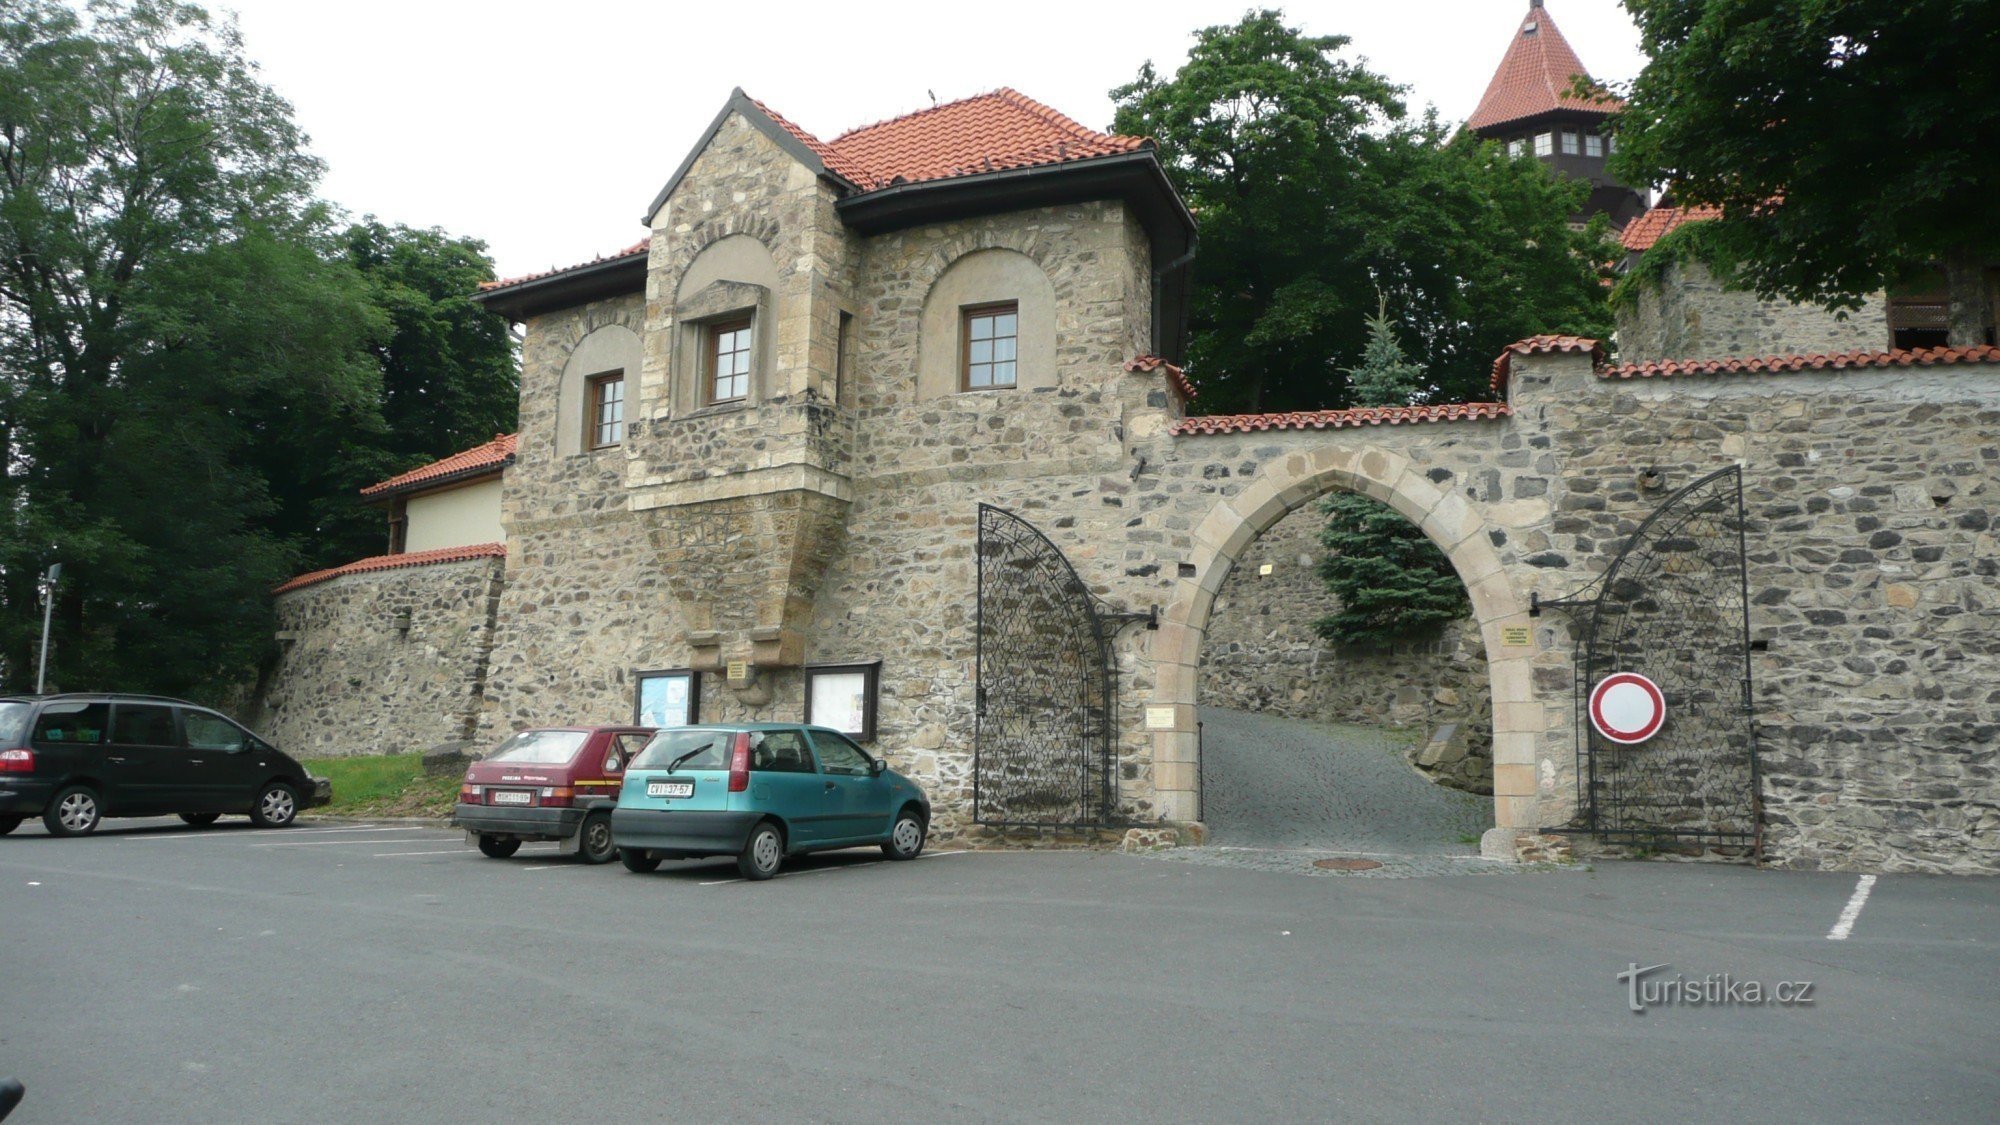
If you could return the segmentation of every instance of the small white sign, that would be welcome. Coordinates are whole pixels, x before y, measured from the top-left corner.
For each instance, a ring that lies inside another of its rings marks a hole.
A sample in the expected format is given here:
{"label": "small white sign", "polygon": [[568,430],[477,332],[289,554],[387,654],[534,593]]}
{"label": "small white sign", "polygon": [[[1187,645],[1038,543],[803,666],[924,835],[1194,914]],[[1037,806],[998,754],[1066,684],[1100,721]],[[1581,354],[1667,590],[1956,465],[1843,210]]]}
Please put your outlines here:
{"label": "small white sign", "polygon": [[1174,730],[1175,724],[1176,708],[1170,705],[1166,706],[1150,706],[1146,708],[1145,718],[1147,730]]}
{"label": "small white sign", "polygon": [[1647,677],[1633,672],[1619,672],[1606,677],[1593,688],[1588,698],[1588,713],[1593,726],[1603,737],[1622,745],[1634,745],[1645,742],[1659,732],[1666,716],[1666,703],[1661,689]]}

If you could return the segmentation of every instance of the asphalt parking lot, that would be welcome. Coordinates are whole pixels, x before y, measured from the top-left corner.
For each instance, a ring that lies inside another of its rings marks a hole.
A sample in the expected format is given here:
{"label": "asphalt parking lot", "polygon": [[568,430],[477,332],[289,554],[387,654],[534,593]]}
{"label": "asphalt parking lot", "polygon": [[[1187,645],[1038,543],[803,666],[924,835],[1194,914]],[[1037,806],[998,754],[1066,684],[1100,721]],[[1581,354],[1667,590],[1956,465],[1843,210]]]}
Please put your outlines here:
{"label": "asphalt parking lot", "polygon": [[[206,832],[163,821],[112,822],[91,839],[49,840],[32,824],[0,840],[0,1070],[28,1083],[28,1100],[8,1125],[84,1121],[890,1120],[1942,1120],[1991,1121],[2000,1097],[2000,880],[1880,876],[1856,909],[1857,877],[1659,863],[1603,865],[1593,871],[1401,879],[1316,878],[1092,852],[934,852],[904,865],[861,851],[797,860],[775,882],[744,884],[726,862],[671,864],[651,876],[579,864],[532,845],[508,861],[485,860],[446,829],[396,824],[315,825],[261,832],[234,818]],[[1811,1005],[1652,1004],[1635,1014],[1617,974],[1631,966],[1671,965],[1647,977],[1812,983]]]}

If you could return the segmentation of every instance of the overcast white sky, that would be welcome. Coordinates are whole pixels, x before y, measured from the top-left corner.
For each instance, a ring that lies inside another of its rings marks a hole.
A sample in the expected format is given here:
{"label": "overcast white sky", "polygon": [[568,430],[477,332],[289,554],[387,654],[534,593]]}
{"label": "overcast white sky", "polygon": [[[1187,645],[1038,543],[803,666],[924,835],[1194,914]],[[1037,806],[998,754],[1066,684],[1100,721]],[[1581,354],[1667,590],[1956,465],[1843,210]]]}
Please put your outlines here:
{"label": "overcast white sky", "polygon": [[[323,193],[349,212],[486,239],[503,277],[582,261],[642,238],[641,212],[737,85],[821,137],[929,105],[1007,84],[1095,128],[1108,128],[1113,109],[1108,90],[1130,80],[1147,58],[1168,74],[1183,62],[1195,28],[1238,20],[1246,0],[1155,0],[1149,3],[1019,0],[1003,5],[940,2],[676,3],[627,0],[346,0],[338,6],[295,0],[208,0],[212,9],[237,11],[251,57],[261,63],[266,81],[291,101],[316,153],[330,164]],[[1451,121],[1470,114],[1528,4],[1524,0],[1296,0],[1284,11],[1308,32],[1350,36],[1349,54],[1408,87],[1413,110],[1432,102]],[[1595,78],[1629,80],[1642,64],[1636,30],[1616,0],[1548,0],[1551,14]]]}

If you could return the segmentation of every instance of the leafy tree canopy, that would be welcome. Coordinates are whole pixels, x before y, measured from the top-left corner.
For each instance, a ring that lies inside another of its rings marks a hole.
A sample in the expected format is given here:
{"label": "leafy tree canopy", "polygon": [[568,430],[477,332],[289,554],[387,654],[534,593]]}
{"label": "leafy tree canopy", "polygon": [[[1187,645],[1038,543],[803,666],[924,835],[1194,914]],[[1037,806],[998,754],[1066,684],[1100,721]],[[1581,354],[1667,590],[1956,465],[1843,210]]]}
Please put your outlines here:
{"label": "leafy tree canopy", "polygon": [[1196,215],[1202,239],[1194,270],[1189,367],[1201,380],[1203,409],[1221,412],[1341,407],[1353,401],[1344,371],[1361,355],[1379,292],[1402,312],[1416,361],[1435,378],[1429,392],[1439,399],[1484,398],[1490,360],[1509,342],[1537,332],[1608,333],[1608,317],[1596,263],[1609,260],[1600,228],[1576,233],[1566,222],[1584,200],[1588,186],[1556,179],[1537,161],[1515,159],[1465,133],[1453,138],[1433,113],[1410,121],[1397,86],[1360,65],[1339,59],[1346,37],[1306,35],[1269,10],[1249,12],[1239,23],[1202,29],[1185,65],[1166,79],[1149,62],[1133,82],[1116,89],[1115,130],[1155,137],[1169,175]]}
{"label": "leafy tree canopy", "polygon": [[258,81],[234,25],[168,0],[92,3],[85,14],[44,0],[26,0],[0,11],[0,531],[0,680],[30,687],[41,620],[36,577],[53,560],[66,568],[55,604],[52,684],[214,696],[247,678],[269,643],[269,587],[293,571],[380,549],[379,516],[355,510],[355,488],[461,434],[431,418],[399,430],[386,419],[385,372],[421,339],[440,341],[449,358],[397,384],[490,437],[501,392],[511,393],[503,326],[464,324],[462,291],[425,310],[418,297],[462,285],[484,262],[477,243],[453,243],[432,232],[374,231],[390,265],[362,264],[314,189],[320,170],[282,99]]}
{"label": "leafy tree canopy", "polygon": [[1722,207],[1703,248],[1716,266],[1763,296],[1851,309],[1882,287],[1942,262],[1951,294],[1952,343],[1979,343],[1991,329],[1991,299],[1983,300],[1982,268],[2000,260],[2000,224],[1993,205],[2000,164],[2000,5],[1984,0],[1623,0],[1638,24],[1649,63],[1630,88],[1616,124],[1619,146],[1610,167],[1629,183],[1666,183],[1678,202]]}

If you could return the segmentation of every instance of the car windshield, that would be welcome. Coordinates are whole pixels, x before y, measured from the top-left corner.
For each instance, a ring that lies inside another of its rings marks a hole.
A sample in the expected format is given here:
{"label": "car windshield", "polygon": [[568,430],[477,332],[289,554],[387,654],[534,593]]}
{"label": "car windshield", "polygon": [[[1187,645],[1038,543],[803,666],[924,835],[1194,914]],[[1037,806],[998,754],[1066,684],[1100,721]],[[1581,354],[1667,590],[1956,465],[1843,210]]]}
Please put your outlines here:
{"label": "car windshield", "polygon": [[32,709],[30,704],[22,702],[0,702],[0,748],[20,745],[25,737],[26,723]]}
{"label": "car windshield", "polygon": [[528,730],[516,733],[487,756],[486,761],[550,765],[569,763],[589,737],[588,732],[564,730]]}
{"label": "car windshield", "polygon": [[679,768],[720,770],[728,768],[729,748],[736,732],[693,728],[679,728],[663,731],[653,737],[630,768],[637,769],[667,769],[685,755],[693,754],[680,764]]}

